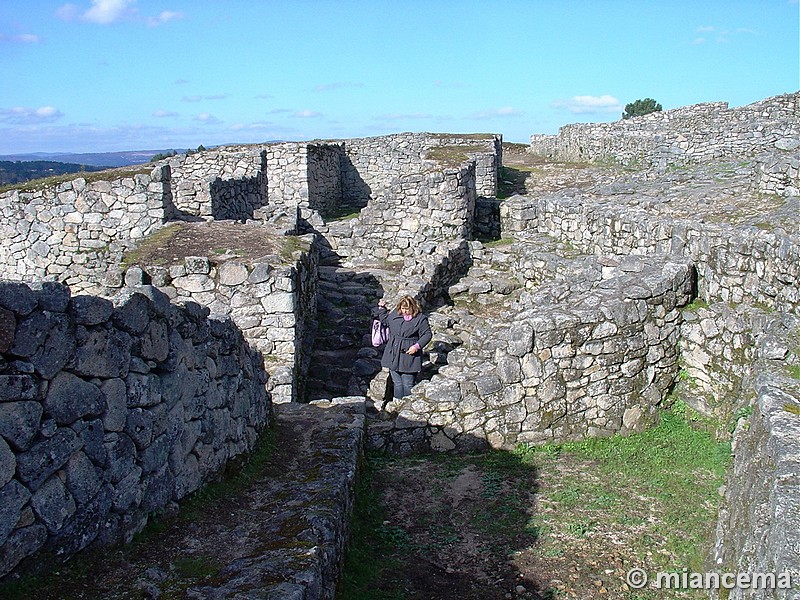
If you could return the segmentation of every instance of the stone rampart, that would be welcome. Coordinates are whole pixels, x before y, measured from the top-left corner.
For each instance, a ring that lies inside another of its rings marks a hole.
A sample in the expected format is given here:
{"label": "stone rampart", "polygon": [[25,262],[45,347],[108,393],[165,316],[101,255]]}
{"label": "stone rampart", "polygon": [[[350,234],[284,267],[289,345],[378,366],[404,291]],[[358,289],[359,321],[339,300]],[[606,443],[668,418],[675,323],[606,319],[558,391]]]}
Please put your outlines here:
{"label": "stone rampart", "polygon": [[653,218],[642,209],[597,207],[573,198],[548,197],[537,200],[516,196],[504,202],[500,210],[504,230],[508,232],[530,230],[549,234],[566,240],[585,252],[597,254],[627,254],[668,253],[683,254],[693,260],[698,276],[698,295],[707,302],[759,303],[777,310],[797,313],[800,308],[800,288],[795,284],[800,278],[800,244],[795,236],[751,228],[739,228],[725,225],[699,224],[659,217]]}
{"label": "stone rampart", "polygon": [[[388,418],[371,425],[368,439],[373,447],[404,454],[415,451],[475,450],[487,447],[510,448],[519,442],[539,443],[638,431],[652,424],[657,417],[657,409],[674,382],[678,370],[676,349],[681,317],[679,307],[690,301],[692,286],[690,263],[677,257],[634,257],[609,270],[597,269],[600,280],[580,282],[566,298],[560,290],[553,293],[558,302],[546,304],[541,297],[531,308],[510,312],[476,330],[462,346],[448,353],[446,364],[430,380],[418,383],[411,398],[392,402],[386,407]],[[382,402],[381,390],[373,401]]]}
{"label": "stone rampart", "polygon": [[[713,556],[713,570],[724,573],[762,573],[784,578],[782,585],[768,589],[733,589],[724,597],[739,600],[770,597],[788,600],[797,597],[797,583],[800,579],[800,561],[797,556],[800,545],[800,483],[797,476],[800,458],[797,441],[800,437],[800,402],[796,382],[790,383],[785,374],[770,367],[761,360],[753,386],[753,412],[748,418],[740,420],[735,432],[733,448],[734,459],[725,490],[723,505],[719,512]],[[711,597],[717,599],[722,597],[717,590],[712,590]]]}
{"label": "stone rampart", "polygon": [[176,156],[166,160],[171,170],[172,195],[178,218],[191,219],[191,217],[240,220],[250,218],[261,208],[267,195],[267,182],[264,176],[265,164],[265,154],[261,146],[225,146],[216,149]]}
{"label": "stone rampart", "polygon": [[130,290],[114,301],[93,296],[71,296],[68,287],[46,282],[34,290],[22,283],[0,283],[0,568],[1,577],[22,561],[41,551],[65,558],[93,543],[107,545],[129,540],[144,527],[150,514],[198,489],[232,458],[249,451],[272,417],[261,355],[252,349],[231,320],[209,319],[209,310],[192,302],[179,307],[151,286]]}
{"label": "stone rampart", "polygon": [[0,195],[0,277],[22,281],[57,280],[69,284],[76,290],[91,289],[110,266],[118,261],[122,249],[157,229],[174,214],[170,189],[170,169],[162,166],[155,168],[149,173],[118,177],[108,181],[88,181],[82,178],[32,191],[13,190]]}
{"label": "stone rampart", "polygon": [[766,99],[746,106],[730,109],[726,103],[707,103],[658,112],[610,123],[581,123],[563,126],[556,136],[536,135],[531,137],[530,152],[559,160],[583,162],[609,160],[632,166],[653,166],[663,169],[671,165],[731,158],[751,157],[762,152],[773,151],[800,137],[800,93],[792,93]]}
{"label": "stone rampart", "polygon": [[231,258],[187,257],[182,263],[168,267],[149,266],[129,268],[125,274],[125,284],[137,286],[149,281],[169,298],[183,302],[194,302],[209,309],[213,318],[230,318],[251,346],[263,356],[265,369],[270,375],[270,390],[273,402],[289,402],[303,398],[305,377],[308,370],[316,311],[318,271],[318,250],[311,234],[286,241],[297,248],[288,257],[270,256],[253,261]]}
{"label": "stone rampart", "polygon": [[370,201],[357,218],[331,224],[329,240],[333,249],[340,255],[353,259],[364,256],[396,262],[402,262],[406,256],[415,253],[415,248],[432,240],[458,240],[471,238],[476,199],[474,163],[469,162],[456,169],[435,170],[396,178],[392,187]]}

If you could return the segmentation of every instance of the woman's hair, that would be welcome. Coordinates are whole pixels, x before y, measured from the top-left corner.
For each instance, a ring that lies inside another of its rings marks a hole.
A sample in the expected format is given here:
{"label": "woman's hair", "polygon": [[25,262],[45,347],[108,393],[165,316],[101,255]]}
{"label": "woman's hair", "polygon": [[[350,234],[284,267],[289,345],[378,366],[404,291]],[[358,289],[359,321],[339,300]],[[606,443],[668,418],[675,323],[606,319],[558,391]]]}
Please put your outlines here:
{"label": "woman's hair", "polygon": [[417,315],[422,311],[420,305],[416,299],[410,296],[403,296],[398,303],[396,307],[396,310],[399,314],[403,308],[408,309],[413,317]]}

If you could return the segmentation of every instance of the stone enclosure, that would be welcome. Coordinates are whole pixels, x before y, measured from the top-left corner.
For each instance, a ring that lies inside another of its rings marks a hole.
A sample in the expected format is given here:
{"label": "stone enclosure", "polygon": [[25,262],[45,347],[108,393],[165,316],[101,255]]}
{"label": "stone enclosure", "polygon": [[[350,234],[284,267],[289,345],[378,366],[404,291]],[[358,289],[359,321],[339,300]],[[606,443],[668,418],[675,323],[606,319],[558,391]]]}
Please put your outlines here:
{"label": "stone enclosure", "polygon": [[[613,123],[566,126],[555,136],[533,136],[527,152],[551,160],[611,164],[613,175],[587,189],[550,190],[498,199],[498,184],[503,177],[503,147],[500,135],[403,134],[374,138],[220,147],[95,181],[80,178],[47,188],[5,192],[0,202],[0,376],[0,577],[46,553],[70,555],[86,547],[130,540],[153,513],[169,507],[211,479],[232,459],[248,453],[284,403],[299,412],[308,400],[367,407],[362,443],[391,453],[467,451],[625,434],[652,426],[676,389],[695,412],[715,421],[720,436],[735,426],[735,459],[717,529],[714,559],[722,571],[788,569],[800,579],[799,399],[800,337],[800,210],[800,111],[797,93],[730,110],[725,104],[698,105]],[[369,312],[376,299],[409,293],[420,298],[435,330],[422,377],[410,397],[392,402],[386,374],[367,338]],[[133,252],[174,227],[195,228],[227,227],[232,240],[254,239],[254,251],[226,248],[161,264],[133,260]],[[338,558],[321,570],[313,597],[332,597]],[[697,180],[708,177],[707,193],[697,195]],[[704,165],[725,163],[730,170],[710,172]],[[335,376],[320,384],[321,371]]]}

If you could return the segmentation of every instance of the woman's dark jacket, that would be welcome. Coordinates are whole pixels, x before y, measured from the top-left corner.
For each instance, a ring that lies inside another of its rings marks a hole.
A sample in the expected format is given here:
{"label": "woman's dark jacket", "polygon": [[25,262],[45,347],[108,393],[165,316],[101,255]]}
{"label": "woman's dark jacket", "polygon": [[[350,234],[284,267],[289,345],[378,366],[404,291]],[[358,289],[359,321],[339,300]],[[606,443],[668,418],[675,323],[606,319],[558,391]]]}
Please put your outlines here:
{"label": "woman's dark jacket", "polygon": [[[389,339],[385,347],[381,362],[382,366],[397,372],[414,373],[421,371],[422,363],[422,349],[433,339],[427,316],[421,312],[407,322],[395,309],[390,312],[382,305],[377,312],[377,317],[384,325],[389,327],[390,333]],[[412,355],[405,353],[415,343],[419,345],[420,350]]]}

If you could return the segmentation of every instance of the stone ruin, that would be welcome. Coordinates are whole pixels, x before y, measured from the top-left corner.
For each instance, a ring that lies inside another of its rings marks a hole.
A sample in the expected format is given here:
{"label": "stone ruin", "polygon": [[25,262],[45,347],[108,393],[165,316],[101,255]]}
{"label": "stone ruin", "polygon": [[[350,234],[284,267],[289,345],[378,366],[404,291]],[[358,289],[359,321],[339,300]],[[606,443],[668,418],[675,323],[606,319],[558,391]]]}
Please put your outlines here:
{"label": "stone ruin", "polygon": [[[498,183],[504,175],[502,138],[498,135],[402,134],[373,138],[222,147],[165,161],[106,180],[79,178],[52,187],[13,190],[0,195],[0,348],[0,578],[44,555],[69,556],[88,546],[128,542],[152,515],[202,487],[281,418],[308,424],[312,413],[333,414],[352,438],[344,446],[397,453],[469,451],[624,434],[650,428],[676,388],[696,412],[715,421],[720,437],[734,424],[734,459],[717,528],[714,568],[731,572],[788,570],[800,579],[800,497],[797,480],[800,432],[800,271],[800,106],[797,92],[731,110],[724,104],[698,105],[613,123],[569,125],[554,136],[532,136],[528,152],[554,161],[611,164],[614,168],[586,170],[591,186],[538,189],[534,172],[530,192],[498,200]],[[371,310],[378,298],[395,299],[403,293],[420,298],[435,330],[422,377],[408,399],[392,401],[387,374],[367,336]],[[325,558],[287,571],[274,591],[332,598],[341,563],[356,455],[334,472],[338,517],[324,537]],[[143,264],[130,259],[136,249],[172,226],[211,233],[227,244],[221,253],[183,257],[168,264]],[[236,239],[261,239],[262,252],[238,253]]]}

